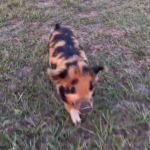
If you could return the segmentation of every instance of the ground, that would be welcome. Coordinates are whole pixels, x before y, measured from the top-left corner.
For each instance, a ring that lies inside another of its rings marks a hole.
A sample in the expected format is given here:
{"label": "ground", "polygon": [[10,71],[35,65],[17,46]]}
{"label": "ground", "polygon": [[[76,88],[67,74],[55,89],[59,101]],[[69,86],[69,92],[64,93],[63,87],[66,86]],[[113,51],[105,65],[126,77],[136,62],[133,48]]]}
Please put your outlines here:
{"label": "ground", "polygon": [[[1,0],[0,5],[0,150],[6,150],[10,149],[19,150],[56,150],[60,149],[69,150],[150,150],[150,4],[149,0],[93,0],[30,0]],[[65,111],[61,101],[58,97],[52,84],[46,74],[46,67],[48,63],[47,54],[47,42],[49,34],[57,21],[70,27],[74,30],[90,61],[91,65],[102,63],[108,66],[108,72],[99,74],[100,80],[97,85],[93,112],[87,116],[83,116],[81,125],[75,126],[73,125],[69,116]]]}

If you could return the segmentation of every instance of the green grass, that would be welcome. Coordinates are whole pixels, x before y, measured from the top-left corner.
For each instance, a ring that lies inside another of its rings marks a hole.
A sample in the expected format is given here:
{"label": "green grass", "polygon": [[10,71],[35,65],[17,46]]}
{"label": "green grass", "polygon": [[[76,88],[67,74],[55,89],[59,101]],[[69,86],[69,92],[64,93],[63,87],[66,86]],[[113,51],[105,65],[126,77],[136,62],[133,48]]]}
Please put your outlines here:
{"label": "green grass", "polygon": [[[150,33],[150,4],[148,0],[141,1],[139,0],[125,1],[99,0],[83,2],[79,0],[75,1],[71,0],[67,0],[51,2],[47,0],[42,1],[8,0],[1,0],[0,5],[0,101],[0,149],[5,150],[9,149],[20,150],[20,149],[29,150],[65,149],[72,150],[124,150],[128,149],[137,150],[150,150],[150,53]],[[57,95],[54,87],[46,74],[46,67],[48,63],[47,56],[47,41],[50,31],[56,22],[60,22],[73,28],[81,44],[84,48],[91,64],[106,64],[110,70],[106,73],[100,73],[101,80],[97,85],[93,112],[86,116],[82,116],[82,124],[74,127],[67,112],[65,111],[61,101]]]}

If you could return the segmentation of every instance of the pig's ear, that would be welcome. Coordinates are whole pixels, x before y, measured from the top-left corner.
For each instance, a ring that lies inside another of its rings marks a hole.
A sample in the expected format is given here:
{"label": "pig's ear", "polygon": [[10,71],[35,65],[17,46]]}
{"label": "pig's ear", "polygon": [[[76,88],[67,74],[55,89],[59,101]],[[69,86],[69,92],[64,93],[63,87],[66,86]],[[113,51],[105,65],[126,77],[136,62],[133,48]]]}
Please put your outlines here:
{"label": "pig's ear", "polygon": [[99,72],[102,71],[108,72],[108,68],[106,66],[102,66],[98,65],[100,66],[95,66],[91,68],[91,74],[94,78],[95,82],[98,82],[100,79],[98,75]]}
{"label": "pig's ear", "polygon": [[100,72],[98,71],[103,71],[104,70],[104,66],[93,66],[91,69],[92,73],[94,73],[96,75]]}

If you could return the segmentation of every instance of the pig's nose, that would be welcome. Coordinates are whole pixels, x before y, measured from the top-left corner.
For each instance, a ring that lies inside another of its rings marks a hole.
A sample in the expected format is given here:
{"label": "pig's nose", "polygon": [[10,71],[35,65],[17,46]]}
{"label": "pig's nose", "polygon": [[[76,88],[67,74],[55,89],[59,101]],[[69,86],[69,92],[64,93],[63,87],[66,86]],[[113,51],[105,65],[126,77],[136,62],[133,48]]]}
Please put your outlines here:
{"label": "pig's nose", "polygon": [[86,101],[82,101],[80,104],[80,110],[81,114],[86,114],[90,112],[91,112],[92,108],[92,104],[90,102]]}

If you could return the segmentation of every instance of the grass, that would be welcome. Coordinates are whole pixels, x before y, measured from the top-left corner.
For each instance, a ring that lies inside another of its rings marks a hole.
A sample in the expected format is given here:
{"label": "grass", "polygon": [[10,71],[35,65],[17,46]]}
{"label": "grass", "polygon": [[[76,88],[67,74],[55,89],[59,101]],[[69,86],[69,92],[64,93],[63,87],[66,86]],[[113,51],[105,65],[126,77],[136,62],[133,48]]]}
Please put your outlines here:
{"label": "grass", "polygon": [[[11,149],[18,150],[22,149],[29,150],[65,149],[72,150],[87,150],[91,149],[110,150],[150,150],[150,54],[150,33],[150,4],[148,0],[117,1],[103,0],[87,1],[83,2],[79,0],[75,1],[69,0],[57,1],[51,2],[46,0],[42,1],[8,0],[1,0],[0,5],[0,87],[0,149],[4,150]],[[91,64],[105,63],[110,70],[106,73],[100,73],[101,80],[97,85],[93,112],[87,116],[83,116],[81,125],[74,126],[57,95],[53,85],[46,75],[47,57],[47,41],[50,31],[56,22],[60,22],[73,28],[81,44],[84,48]]]}

